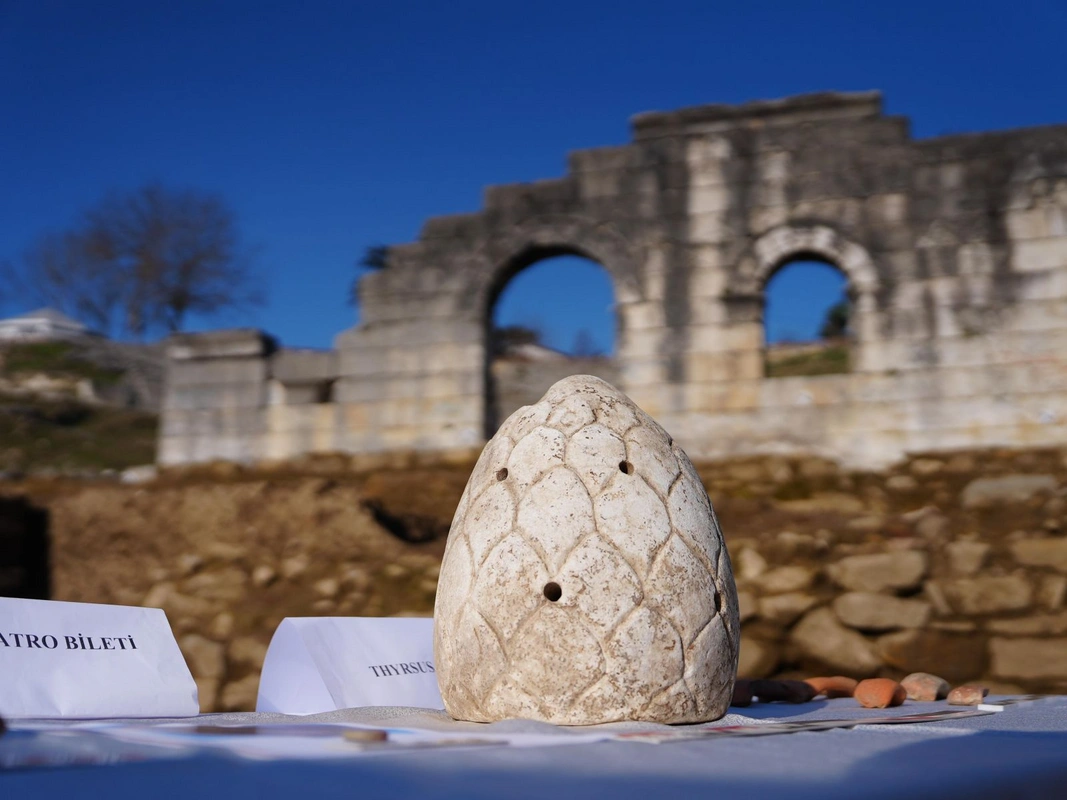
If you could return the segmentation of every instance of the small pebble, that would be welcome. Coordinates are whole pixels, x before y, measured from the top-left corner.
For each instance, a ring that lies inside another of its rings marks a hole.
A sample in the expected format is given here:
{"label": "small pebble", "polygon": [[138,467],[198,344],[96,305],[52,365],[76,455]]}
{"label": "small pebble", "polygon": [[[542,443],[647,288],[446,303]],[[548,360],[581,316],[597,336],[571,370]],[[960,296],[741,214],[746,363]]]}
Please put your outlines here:
{"label": "small pebble", "polygon": [[859,682],[853,695],[862,707],[869,708],[887,708],[901,705],[906,698],[907,694],[903,686],[895,681],[884,678],[872,678]]}
{"label": "small pebble", "polygon": [[344,731],[343,736],[345,740],[353,742],[378,742],[387,741],[388,737],[388,731],[372,729],[352,729]]}
{"label": "small pebble", "polygon": [[843,676],[835,676],[831,677],[822,677],[810,678],[803,681],[815,690],[816,695],[823,695],[829,698],[852,697],[858,682],[855,679]]}
{"label": "small pebble", "polygon": [[734,707],[746,707],[752,704],[753,698],[753,694],[750,681],[743,679],[736,679],[732,699],[730,705]]}
{"label": "small pebble", "polygon": [[922,672],[917,672],[909,675],[900,682],[905,689],[909,700],[929,702],[943,699],[947,696],[951,688],[949,683],[938,676]]}
{"label": "small pebble", "polygon": [[803,681],[793,680],[754,680],[750,682],[752,693],[759,698],[761,702],[772,702],[779,701],[791,703],[805,703],[811,701],[816,696],[816,691],[808,684]]}
{"label": "small pebble", "polygon": [[986,687],[973,684],[967,684],[955,688],[950,691],[947,696],[948,704],[955,705],[965,705],[972,706],[981,704],[986,695],[990,692]]}

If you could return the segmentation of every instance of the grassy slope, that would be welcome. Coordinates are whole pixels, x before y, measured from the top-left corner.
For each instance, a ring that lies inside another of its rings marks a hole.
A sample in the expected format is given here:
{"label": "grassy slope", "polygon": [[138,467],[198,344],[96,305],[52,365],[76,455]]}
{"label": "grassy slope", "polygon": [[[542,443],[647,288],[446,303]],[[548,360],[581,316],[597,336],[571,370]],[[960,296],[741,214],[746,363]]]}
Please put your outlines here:
{"label": "grassy slope", "polygon": [[813,351],[778,358],[768,357],[765,363],[765,377],[790,377],[848,373],[850,369],[849,349],[847,345],[829,345]]}
{"label": "grassy slope", "polygon": [[[0,470],[37,471],[49,469],[67,471],[117,469],[154,462],[158,419],[153,413],[88,404],[72,399],[55,399],[0,393]],[[13,378],[39,373],[55,377],[92,380],[98,386],[112,384],[121,378],[122,372],[100,366],[80,357],[77,347],[67,342],[44,342],[6,346],[1,353],[0,377]]]}

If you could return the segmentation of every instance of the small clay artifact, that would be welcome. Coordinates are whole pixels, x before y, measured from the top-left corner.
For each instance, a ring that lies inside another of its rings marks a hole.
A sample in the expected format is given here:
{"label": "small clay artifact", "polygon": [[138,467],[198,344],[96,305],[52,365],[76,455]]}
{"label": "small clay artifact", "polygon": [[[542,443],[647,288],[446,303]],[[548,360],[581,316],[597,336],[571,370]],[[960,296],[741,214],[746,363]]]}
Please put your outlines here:
{"label": "small clay artifact", "polygon": [[828,698],[852,697],[858,682],[855,679],[843,676],[835,676],[831,677],[820,677],[805,679],[805,682],[815,690],[816,695],[822,695]]}
{"label": "small clay artifact", "polygon": [[901,681],[901,685],[905,688],[908,698],[915,701],[929,702],[943,699],[947,696],[951,687],[944,679],[929,673],[920,672],[910,674]]}
{"label": "small clay artifact", "polygon": [[691,461],[664,429],[613,386],[595,377],[578,375],[558,381],[538,403],[515,411],[486,445],[463,493],[451,527],[441,567],[435,610],[434,643],[436,673],[446,709],[456,719],[487,722],[519,717],[575,726],[632,719],[673,724],[721,718],[732,699],[740,634],[736,591],[728,555],[709,498]]}
{"label": "small clay artifact", "polygon": [[816,690],[806,682],[797,680],[767,680],[762,679],[750,681],[751,691],[762,702],[776,702],[803,703],[811,701],[816,695]]}
{"label": "small clay artifact", "polygon": [[859,682],[853,695],[860,705],[866,708],[886,708],[902,705],[906,697],[906,691],[902,685],[890,679],[882,678],[871,678]]}
{"label": "small clay artifact", "polygon": [[730,704],[731,707],[747,707],[751,705],[753,701],[753,692],[751,686],[751,681],[744,679],[737,679],[734,684],[733,695]]}
{"label": "small clay artifact", "polygon": [[971,684],[967,684],[955,688],[950,691],[947,696],[948,704],[955,705],[966,705],[971,706],[981,704],[984,699],[989,692],[988,688],[980,685]]}

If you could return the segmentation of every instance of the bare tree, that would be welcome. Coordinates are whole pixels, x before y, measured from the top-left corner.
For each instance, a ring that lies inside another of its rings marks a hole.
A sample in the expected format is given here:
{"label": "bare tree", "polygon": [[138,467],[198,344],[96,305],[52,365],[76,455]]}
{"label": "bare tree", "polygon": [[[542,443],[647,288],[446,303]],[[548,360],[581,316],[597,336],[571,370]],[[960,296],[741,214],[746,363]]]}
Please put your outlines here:
{"label": "bare tree", "polygon": [[227,309],[257,304],[263,298],[254,281],[247,252],[240,245],[236,221],[230,208],[217,196],[190,190],[174,190],[152,183],[135,191],[110,195],[87,212],[80,224],[71,231],[43,236],[27,254],[18,272],[23,283],[40,302],[57,306],[108,333],[118,331],[141,337],[153,331],[173,332],[182,328],[189,314],[211,315]]}
{"label": "bare tree", "polygon": [[19,265],[5,262],[1,276],[11,291],[4,303],[11,308],[17,300],[23,304],[30,302],[62,309],[100,332],[110,334],[121,328],[121,320],[124,290],[122,282],[111,266],[99,257],[97,245],[85,231],[43,233],[31,246]]}

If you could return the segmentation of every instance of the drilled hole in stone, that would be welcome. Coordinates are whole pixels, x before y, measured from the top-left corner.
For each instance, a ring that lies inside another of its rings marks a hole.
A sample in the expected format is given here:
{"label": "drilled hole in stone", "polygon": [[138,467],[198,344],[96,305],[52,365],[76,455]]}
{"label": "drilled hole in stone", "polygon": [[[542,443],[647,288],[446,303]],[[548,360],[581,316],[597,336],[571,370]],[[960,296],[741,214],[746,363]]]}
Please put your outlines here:
{"label": "drilled hole in stone", "polygon": [[619,463],[619,468],[622,473],[629,475],[633,473],[634,469],[632,464],[628,461],[624,460]]}
{"label": "drilled hole in stone", "polygon": [[507,468],[503,468],[498,470],[496,474],[496,479],[501,482],[507,478],[509,473]]}
{"label": "drilled hole in stone", "polygon": [[714,592],[714,597],[715,613],[717,614],[721,613],[722,609],[722,601],[720,593],[717,591]]}
{"label": "drilled hole in stone", "polygon": [[562,590],[558,583],[550,582],[544,586],[543,592],[545,597],[551,602],[556,602],[562,597]]}

